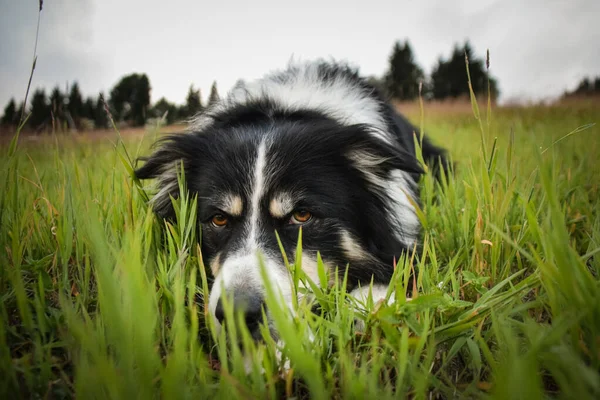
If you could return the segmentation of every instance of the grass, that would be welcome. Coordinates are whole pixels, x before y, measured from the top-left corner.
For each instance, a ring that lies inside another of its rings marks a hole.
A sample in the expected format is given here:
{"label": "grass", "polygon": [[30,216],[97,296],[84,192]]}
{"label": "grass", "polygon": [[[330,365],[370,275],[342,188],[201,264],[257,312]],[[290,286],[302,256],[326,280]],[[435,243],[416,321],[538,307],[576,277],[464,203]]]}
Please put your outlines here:
{"label": "grass", "polygon": [[[300,301],[296,320],[288,317],[273,291],[266,299],[287,346],[278,359],[275,343],[253,344],[243,328],[216,333],[204,305],[210,281],[198,250],[193,198],[177,201],[178,224],[172,226],[156,219],[146,204],[147,196],[131,175],[131,159],[146,152],[158,131],[100,139],[50,135],[34,142],[13,143],[0,148],[1,189],[0,194],[0,396],[59,398],[282,398],[456,398],[598,398],[600,394],[600,195],[600,133],[597,125],[600,108],[596,102],[579,105],[494,109],[489,119],[476,113],[437,112],[435,108],[406,108],[407,114],[439,143],[446,145],[456,164],[455,172],[438,182],[427,175],[422,182],[422,206],[418,212],[423,224],[422,246],[398,261],[394,282],[398,290],[395,304],[357,304],[345,296],[343,281],[324,289],[312,286],[322,312],[311,314],[310,305]],[[365,332],[356,332],[353,320],[364,320]],[[409,272],[417,272],[415,286],[407,287]],[[306,279],[300,271],[294,271],[295,282]],[[249,359],[234,345],[241,341]],[[415,298],[405,302],[406,291]]]}
{"label": "grass", "polygon": [[[297,292],[301,281],[311,288],[321,311],[313,314],[309,302],[299,301],[294,319],[283,309],[276,293],[268,286],[267,304],[286,347],[280,348],[265,334],[265,344],[254,343],[225,300],[228,328],[217,333],[205,306],[210,284],[196,238],[194,198],[176,201],[177,225],[157,220],[147,205],[147,194],[132,176],[132,159],[145,152],[159,130],[122,136],[118,131],[84,136],[52,135],[29,141],[16,135],[9,144],[0,142],[0,298],[0,397],[5,398],[332,398],[598,398],[600,394],[600,227],[598,183],[599,133],[595,124],[600,113],[598,102],[570,102],[551,107],[503,108],[492,111],[489,99],[484,118],[473,95],[469,113],[464,106],[400,106],[409,117],[449,149],[457,168],[438,182],[426,175],[422,181],[422,205],[417,212],[424,227],[421,247],[397,261],[394,280],[396,302],[359,304],[346,297],[344,280],[328,287],[327,273],[320,264],[319,287],[295,267],[302,260],[287,261]],[[413,286],[407,285],[410,271],[417,271]],[[364,323],[365,330],[356,331],[356,321]]]}

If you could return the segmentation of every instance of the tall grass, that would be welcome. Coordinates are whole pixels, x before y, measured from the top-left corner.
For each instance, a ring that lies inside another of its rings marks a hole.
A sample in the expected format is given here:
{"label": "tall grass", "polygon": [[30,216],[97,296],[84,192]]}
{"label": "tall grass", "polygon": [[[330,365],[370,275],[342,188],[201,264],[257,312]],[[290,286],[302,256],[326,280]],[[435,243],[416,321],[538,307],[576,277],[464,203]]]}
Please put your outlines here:
{"label": "tall grass", "polygon": [[[148,148],[155,131],[140,140],[116,135],[114,143],[51,135],[31,144],[23,139],[16,149],[3,148],[0,166],[4,177],[0,194],[0,261],[1,265],[0,390],[6,395],[96,398],[161,397],[307,398],[348,397],[539,397],[546,396],[597,398],[600,393],[600,294],[598,277],[600,244],[598,140],[597,126],[569,136],[573,129],[596,121],[599,108],[591,107],[572,114],[568,108],[497,109],[488,130],[476,120],[429,113],[423,123],[426,131],[449,146],[456,168],[438,182],[428,175],[423,180],[421,217],[424,227],[421,248],[399,260],[394,280],[397,298],[395,304],[359,304],[345,296],[343,280],[322,290],[297,271],[298,291],[311,286],[321,311],[313,314],[309,303],[300,301],[295,318],[282,310],[275,291],[267,299],[286,347],[280,348],[272,340],[255,345],[242,327],[216,332],[204,304],[211,283],[197,245],[194,198],[177,201],[178,223],[174,225],[158,220],[148,208],[144,189],[132,177],[129,161]],[[495,150],[484,160],[480,136],[495,137]],[[408,287],[408,274],[416,270],[415,287]],[[364,332],[355,330],[355,319],[365,322]],[[236,318],[228,307],[231,327]],[[404,292],[415,298],[405,302]]]}
{"label": "tall grass", "polygon": [[[472,93],[472,115],[437,113],[421,103],[418,115],[408,115],[450,151],[455,167],[438,181],[427,175],[422,180],[422,202],[417,213],[424,227],[420,247],[398,260],[393,281],[395,303],[359,302],[346,296],[344,278],[329,286],[326,268],[319,262],[319,286],[295,267],[301,260],[287,260],[297,293],[310,288],[319,311],[304,297],[297,303],[294,316],[284,309],[277,292],[268,286],[267,304],[285,346],[272,340],[264,328],[265,343],[255,343],[224,298],[228,329],[216,330],[206,306],[211,281],[199,250],[194,197],[176,200],[177,224],[158,220],[148,207],[146,189],[132,177],[132,160],[146,150],[159,131],[152,130],[140,140],[120,134],[115,127],[114,141],[52,134],[31,143],[17,134],[9,146],[0,148],[0,343],[0,397],[5,398],[299,398],[538,398],[552,396],[567,398],[600,398],[600,236],[599,157],[598,104],[494,110],[493,120],[489,100],[484,123]],[[416,278],[409,287],[409,274],[415,270]]]}

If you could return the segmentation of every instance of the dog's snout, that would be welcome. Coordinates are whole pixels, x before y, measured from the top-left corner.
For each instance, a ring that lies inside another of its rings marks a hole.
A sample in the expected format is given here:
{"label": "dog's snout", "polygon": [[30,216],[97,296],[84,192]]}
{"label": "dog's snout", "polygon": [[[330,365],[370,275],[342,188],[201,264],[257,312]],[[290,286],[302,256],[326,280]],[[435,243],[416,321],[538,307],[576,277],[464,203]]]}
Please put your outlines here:
{"label": "dog's snout", "polygon": [[[233,309],[234,313],[242,313],[246,324],[251,333],[255,333],[262,318],[262,311],[265,305],[262,295],[254,293],[235,293],[233,296]],[[219,298],[215,310],[215,318],[221,323],[223,323],[225,319],[225,312],[222,300]]]}

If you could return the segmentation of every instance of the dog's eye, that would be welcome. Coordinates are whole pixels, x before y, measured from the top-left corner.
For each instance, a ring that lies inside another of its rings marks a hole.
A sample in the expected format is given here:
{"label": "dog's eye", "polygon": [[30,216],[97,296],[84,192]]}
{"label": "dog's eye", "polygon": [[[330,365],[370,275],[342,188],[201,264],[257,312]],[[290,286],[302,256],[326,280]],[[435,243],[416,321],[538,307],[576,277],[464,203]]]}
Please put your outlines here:
{"label": "dog's eye", "polygon": [[298,210],[293,213],[290,220],[290,223],[295,224],[303,224],[307,222],[312,218],[312,214],[309,212],[305,210]]}
{"label": "dog's eye", "polygon": [[222,227],[226,226],[228,222],[228,219],[225,215],[221,214],[216,214],[211,218],[211,222],[214,227]]}

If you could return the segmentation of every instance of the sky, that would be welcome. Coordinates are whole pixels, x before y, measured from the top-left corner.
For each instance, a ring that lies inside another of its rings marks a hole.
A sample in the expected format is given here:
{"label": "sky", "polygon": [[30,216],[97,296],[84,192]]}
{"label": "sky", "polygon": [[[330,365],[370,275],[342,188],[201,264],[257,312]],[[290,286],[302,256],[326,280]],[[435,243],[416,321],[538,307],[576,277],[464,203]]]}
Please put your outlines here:
{"label": "sky", "polygon": [[[409,40],[419,64],[429,73],[440,57],[448,58],[454,45],[469,40],[478,56],[484,57],[487,48],[491,55],[491,72],[499,81],[502,102],[551,99],[574,87],[583,77],[600,75],[600,0],[424,0],[418,1],[384,0],[307,0],[288,2],[281,0],[195,0],[142,1],[135,0],[46,0],[42,11],[37,51],[38,59],[31,87],[43,87],[49,92],[56,84],[64,89],[69,82],[78,81],[83,94],[95,96],[101,91],[107,93],[122,76],[133,72],[146,73],[150,78],[153,102],[164,96],[171,102],[183,103],[190,85],[200,88],[205,100],[214,80],[222,94],[232,87],[238,79],[250,80],[286,65],[291,58],[302,60],[321,58],[343,60],[359,68],[364,75],[382,76],[386,69],[390,52],[396,40]],[[19,101],[24,98],[32,62],[38,13],[38,0],[0,0],[0,111],[12,96]]]}

